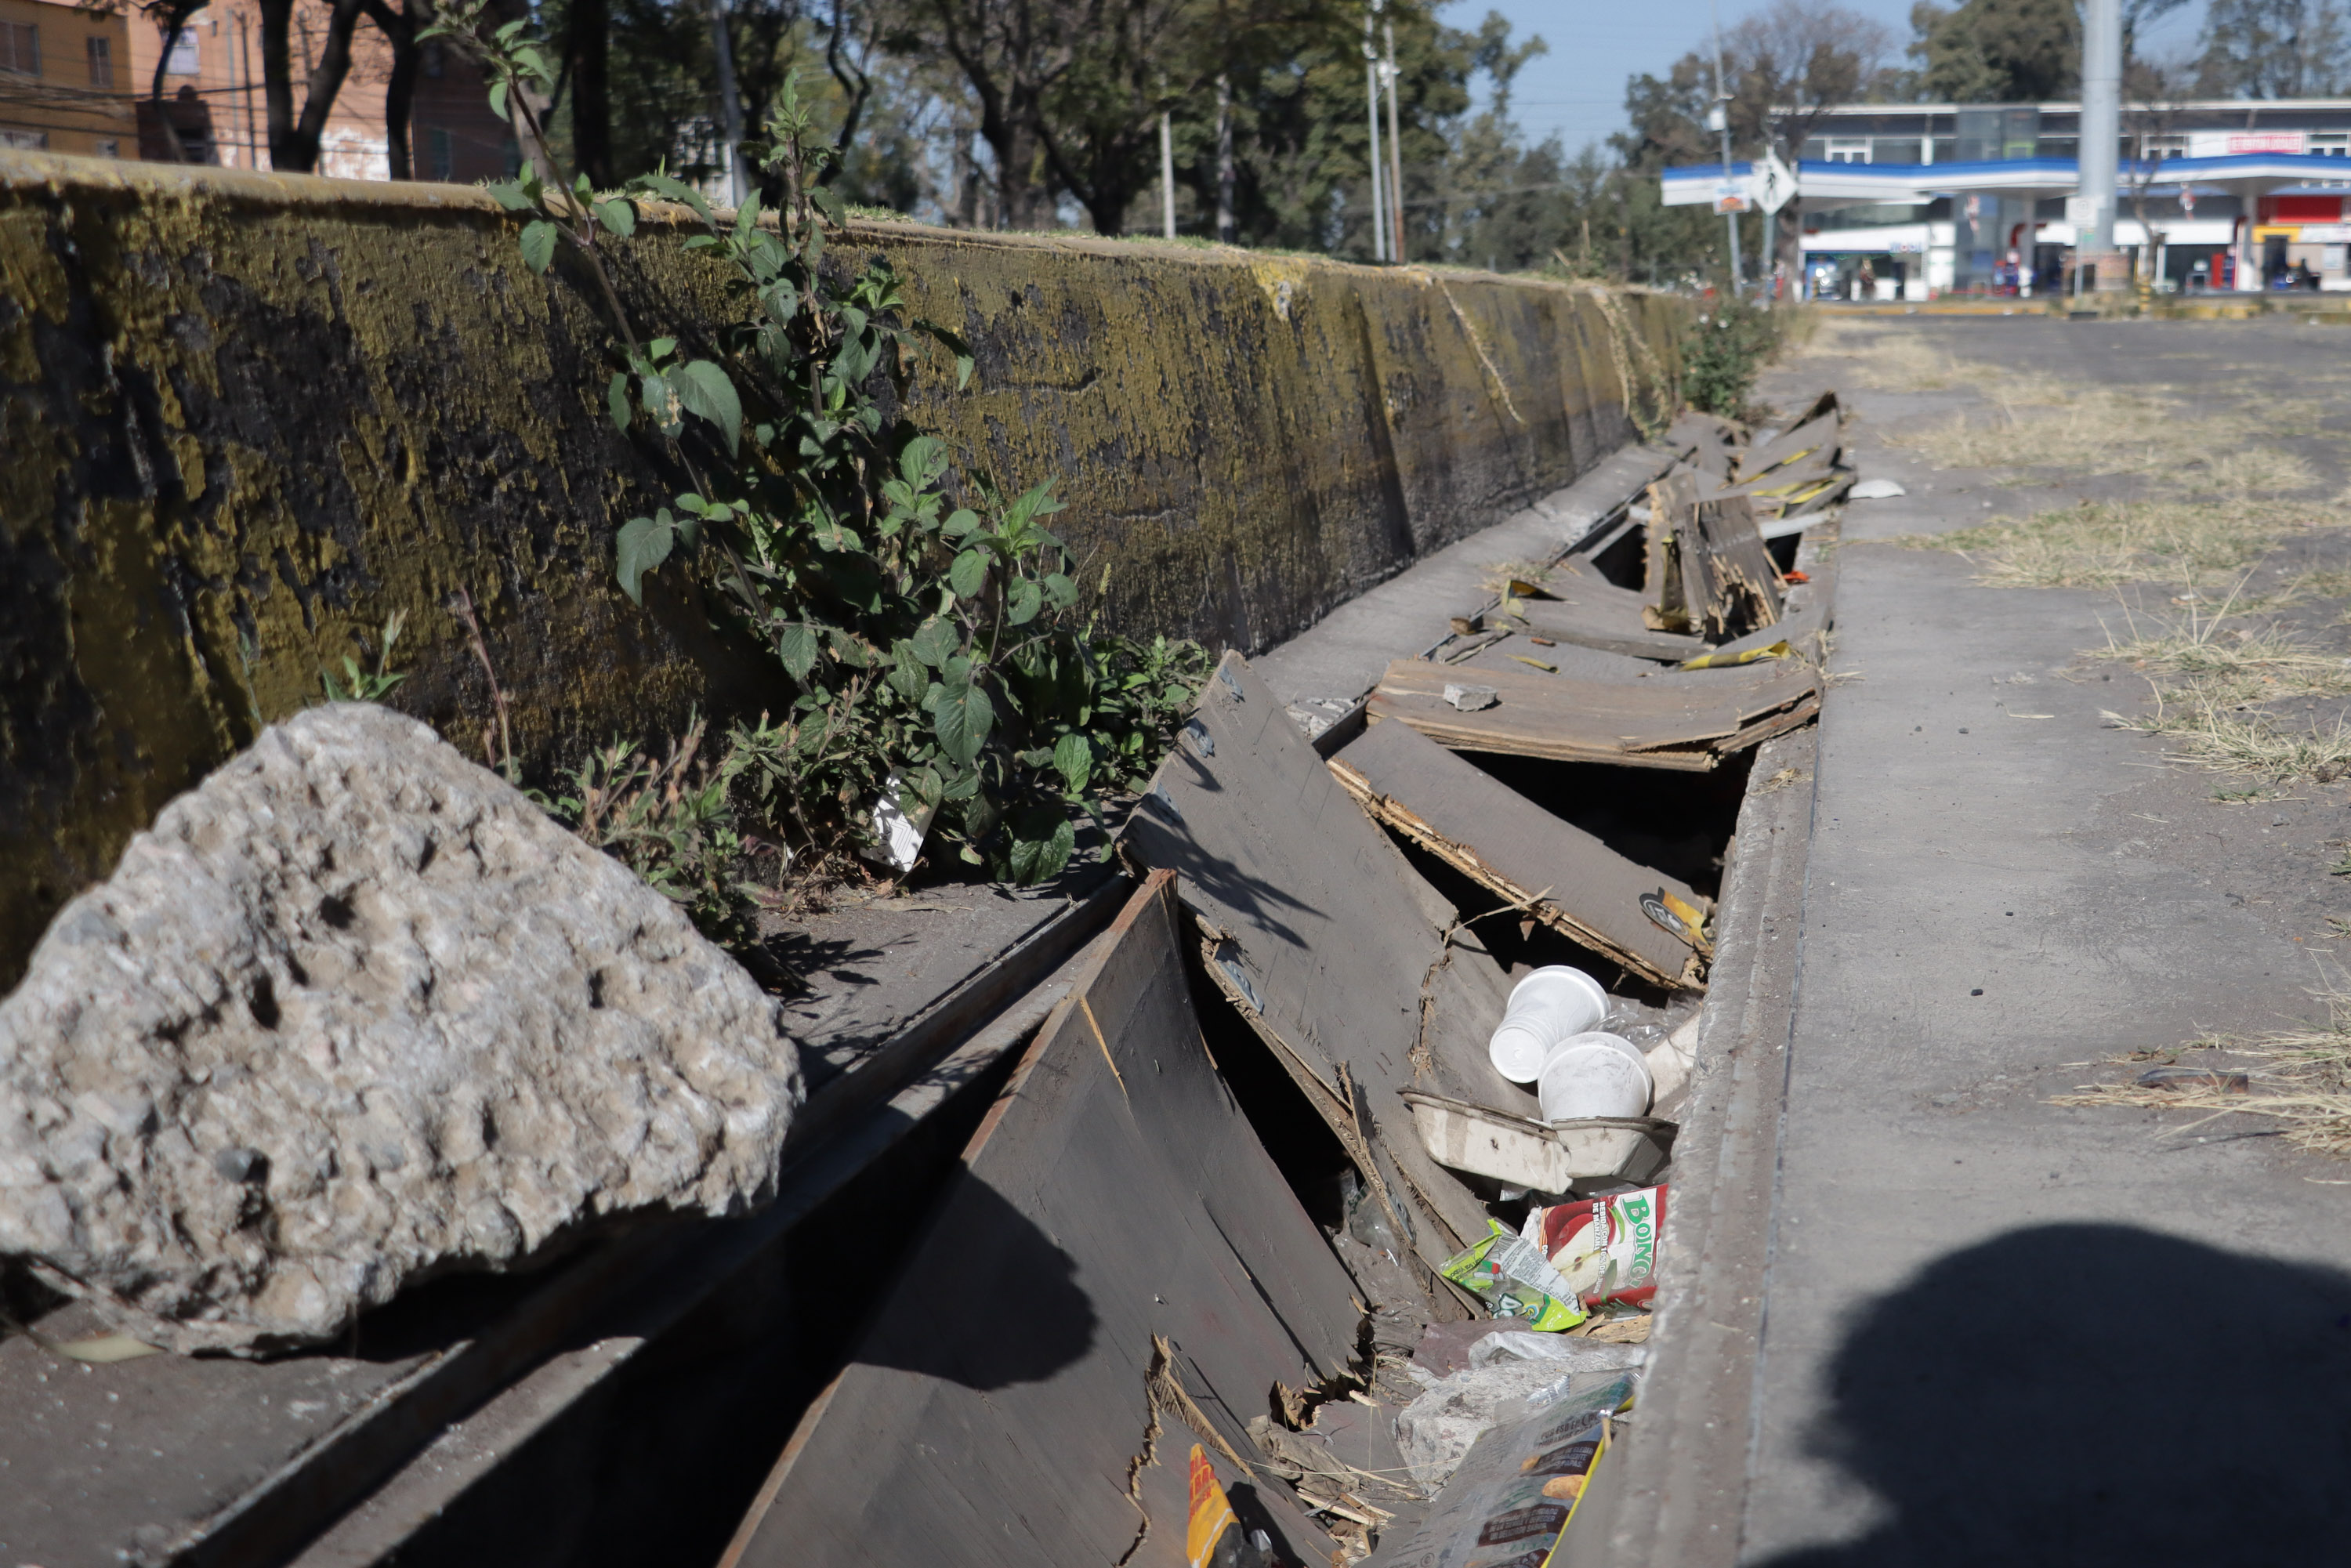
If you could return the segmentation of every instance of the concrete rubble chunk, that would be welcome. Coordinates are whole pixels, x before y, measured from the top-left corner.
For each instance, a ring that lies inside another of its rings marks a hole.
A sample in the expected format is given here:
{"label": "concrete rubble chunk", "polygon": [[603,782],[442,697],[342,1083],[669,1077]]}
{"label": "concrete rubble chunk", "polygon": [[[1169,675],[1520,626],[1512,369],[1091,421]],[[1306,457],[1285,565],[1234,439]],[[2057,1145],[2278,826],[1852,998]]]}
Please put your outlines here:
{"label": "concrete rubble chunk", "polygon": [[111,878],[68,904],[42,939],[21,987],[0,1004],[0,1254],[28,1258],[44,1279],[108,1307],[124,1331],[178,1351],[263,1352],[330,1338],[407,1282],[452,1269],[514,1266],[587,1224],[641,1209],[740,1213],[772,1196],[784,1134],[803,1095],[798,1052],[771,998],[669,901],[411,718],[364,704],[317,706],[273,728],[134,838]]}

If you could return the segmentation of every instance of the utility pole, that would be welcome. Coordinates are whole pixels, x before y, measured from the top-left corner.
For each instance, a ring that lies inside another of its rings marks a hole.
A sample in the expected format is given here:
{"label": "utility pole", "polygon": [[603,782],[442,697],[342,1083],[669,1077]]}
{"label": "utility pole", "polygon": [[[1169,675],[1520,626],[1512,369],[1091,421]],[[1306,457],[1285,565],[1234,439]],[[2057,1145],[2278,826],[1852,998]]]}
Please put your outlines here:
{"label": "utility pole", "polygon": [[[1710,116],[1711,127],[1719,132],[1722,183],[1728,185],[1731,177],[1731,145],[1728,124],[1728,108],[1732,99],[1726,89],[1719,26],[1719,0],[1710,0],[1714,49],[1714,71],[1716,85],[1716,104]],[[1728,228],[1732,295],[1736,298],[1740,291],[1743,275],[1737,211],[1725,213]]]}
{"label": "utility pole", "polygon": [[1169,112],[1162,111],[1159,128],[1163,223],[1164,237],[1171,241],[1176,237],[1176,204],[1173,186],[1174,170],[1172,138],[1172,120]]}
{"label": "utility pole", "polygon": [[1392,256],[1399,262],[1405,260],[1400,154],[1400,135],[1397,99],[1397,89],[1400,74],[1396,64],[1393,19],[1384,21],[1387,58],[1384,73],[1387,87],[1389,148],[1391,169],[1388,207],[1393,232]]}
{"label": "utility pole", "polygon": [[2079,138],[2078,190],[2088,225],[2076,232],[2076,266],[2085,259],[2103,264],[2101,274],[2115,264],[2107,260],[2115,251],[2121,63],[2120,0],[2087,0],[2085,9],[2083,92]]}
{"label": "utility pole", "polygon": [[1374,260],[1388,261],[1385,216],[1383,205],[1380,123],[1380,71],[1374,39],[1374,17],[1382,7],[1383,0],[1374,0],[1364,17],[1364,56],[1365,59],[1370,135],[1369,171]]}
{"label": "utility pole", "polygon": [[714,52],[717,71],[728,186],[728,205],[739,209],[753,186],[743,152],[744,121],[733,60],[726,0],[708,0]]}

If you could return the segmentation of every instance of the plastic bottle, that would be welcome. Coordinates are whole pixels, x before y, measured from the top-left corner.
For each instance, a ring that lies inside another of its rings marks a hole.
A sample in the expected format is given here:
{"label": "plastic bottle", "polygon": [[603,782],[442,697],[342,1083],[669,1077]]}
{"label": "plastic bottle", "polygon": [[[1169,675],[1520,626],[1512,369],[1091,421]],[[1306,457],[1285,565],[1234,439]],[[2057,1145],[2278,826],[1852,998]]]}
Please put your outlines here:
{"label": "plastic bottle", "polygon": [[1503,1020],[1489,1039],[1489,1058],[1498,1071],[1511,1082],[1523,1084],[1537,1082],[1552,1046],[1571,1037],[1592,1030],[1604,1015],[1611,1000],[1597,980],[1571,966],[1550,966],[1535,970],[1513,988]]}
{"label": "plastic bottle", "polygon": [[1655,1087],[1647,1063],[1639,1050],[1618,1036],[1597,1031],[1582,1032],[1560,1042],[1549,1054],[1539,1079],[1538,1096],[1545,1121],[1554,1124],[1600,1117],[1640,1117],[1647,1113]]}

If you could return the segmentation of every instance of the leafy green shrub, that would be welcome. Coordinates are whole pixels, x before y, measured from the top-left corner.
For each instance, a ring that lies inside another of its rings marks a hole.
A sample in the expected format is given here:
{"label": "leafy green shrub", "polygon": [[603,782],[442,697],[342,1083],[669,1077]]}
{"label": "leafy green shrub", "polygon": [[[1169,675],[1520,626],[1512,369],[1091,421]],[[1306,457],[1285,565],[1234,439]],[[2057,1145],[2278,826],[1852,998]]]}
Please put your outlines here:
{"label": "leafy green shrub", "polygon": [[[916,365],[944,350],[962,388],[973,371],[969,349],[943,326],[909,317],[897,277],[882,258],[853,271],[825,254],[847,211],[821,179],[837,158],[788,78],[754,153],[776,201],[755,194],[726,222],[695,189],[663,173],[641,176],[617,193],[524,175],[488,188],[521,222],[517,241],[528,267],[585,280],[614,338],[605,404],[618,427],[652,446],[680,488],[673,505],[629,520],[618,535],[618,580],[637,600],[648,574],[684,568],[713,590],[731,627],[766,646],[782,677],[784,697],[753,734],[762,799],[802,842],[825,848],[868,839],[873,801],[887,789],[938,810],[933,840],[959,844],[962,859],[1025,883],[1057,875],[1074,850],[1073,810],[1099,815],[1107,787],[1133,789],[1157,758],[1207,670],[1207,654],[1192,643],[1141,643],[1078,622],[1081,594],[1065,546],[1045,524],[1062,508],[1047,484],[1013,494],[979,471],[959,471],[946,444],[904,417],[905,395]],[[681,322],[674,336],[641,333],[607,267],[610,241],[632,235],[643,199],[682,204],[700,229],[680,243],[720,261],[740,313],[712,332]],[[433,32],[473,50],[486,65],[495,112],[516,111],[545,153],[532,95],[555,84],[548,56],[520,20],[486,30],[486,0],[445,6]]]}
{"label": "leafy green shrub", "polygon": [[738,829],[733,800],[736,780],[747,760],[732,750],[723,762],[697,761],[705,727],[697,717],[663,761],[655,761],[638,747],[619,741],[592,755],[569,776],[556,796],[534,795],[541,806],[589,844],[611,855],[684,910],[703,934],[721,946],[742,954],[754,947],[762,888],[743,879],[756,847]]}
{"label": "leafy green shrub", "polygon": [[1691,408],[1729,418],[1744,418],[1755,380],[1779,345],[1779,325],[1769,308],[1742,299],[1719,298],[1687,328],[1681,343],[1684,394]]}

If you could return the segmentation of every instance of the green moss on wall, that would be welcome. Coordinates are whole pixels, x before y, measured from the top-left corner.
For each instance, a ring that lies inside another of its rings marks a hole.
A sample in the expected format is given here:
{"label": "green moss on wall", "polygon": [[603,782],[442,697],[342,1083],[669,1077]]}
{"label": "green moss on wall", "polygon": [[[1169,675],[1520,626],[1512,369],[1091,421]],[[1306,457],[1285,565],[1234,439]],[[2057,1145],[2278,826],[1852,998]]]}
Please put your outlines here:
{"label": "green moss on wall", "polygon": [[[521,267],[507,220],[481,193],[0,154],[0,988],[8,985],[60,902],[110,870],[129,835],[268,723],[319,697],[318,674],[404,611],[402,706],[478,754],[492,706],[487,677],[446,606],[460,590],[478,604],[521,754],[533,768],[610,735],[675,728],[687,710],[754,711],[776,695],[758,662],[716,638],[690,594],[656,585],[640,611],[611,582],[612,531],[674,487],[601,413],[605,334],[576,289]],[[954,398],[935,377],[915,393],[920,414],[1011,486],[1054,476],[1071,509],[1060,518],[1113,622],[1255,650],[1280,641],[1416,558],[1564,483],[1633,436],[1611,316],[1667,354],[1677,305],[1537,282],[1123,243],[993,236],[872,224],[848,248],[885,253],[907,277],[918,309],[967,333],[978,354],[977,392]],[[716,273],[648,232],[622,260],[635,307],[686,335],[726,308]]]}

